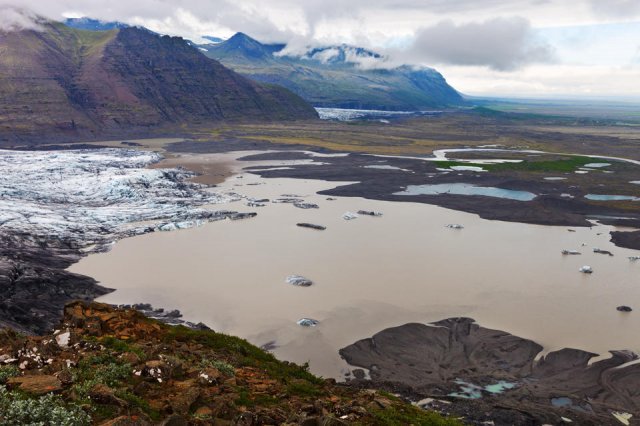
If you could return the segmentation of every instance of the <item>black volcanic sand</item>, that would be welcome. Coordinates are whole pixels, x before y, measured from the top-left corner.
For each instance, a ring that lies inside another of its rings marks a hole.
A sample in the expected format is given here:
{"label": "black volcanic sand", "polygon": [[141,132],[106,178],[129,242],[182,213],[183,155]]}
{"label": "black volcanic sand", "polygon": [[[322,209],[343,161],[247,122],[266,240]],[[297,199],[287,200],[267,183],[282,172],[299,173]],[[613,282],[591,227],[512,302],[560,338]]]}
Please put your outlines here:
{"label": "black volcanic sand", "polygon": [[[594,179],[595,171],[593,176],[573,175],[566,181],[547,181],[542,177],[557,175],[553,173],[532,175],[528,177],[526,173],[505,173],[457,171],[442,173],[438,171],[436,163],[419,159],[376,156],[352,153],[345,156],[314,157],[310,154],[293,150],[289,147],[286,151],[246,156],[239,159],[245,161],[267,161],[313,159],[322,164],[306,165],[290,165],[285,169],[275,169],[263,166],[244,169],[266,178],[285,178],[316,179],[330,181],[353,181],[357,183],[323,191],[326,196],[359,197],[379,200],[426,203],[477,214],[485,219],[545,225],[574,226],[592,226],[588,219],[596,219],[601,223],[619,226],[637,226],[640,222],[640,212],[618,203],[604,202],[591,202],[583,197],[589,192],[579,184],[579,179]],[[539,195],[534,200],[526,202],[492,197],[456,195],[451,194],[403,196],[393,194],[403,190],[409,185],[434,184],[446,184],[464,183],[531,192]],[[169,146],[172,151],[222,152],[230,149],[234,150],[276,148],[273,144],[250,143],[248,147],[226,143],[180,142]],[[612,174],[599,174],[595,179],[611,182],[619,177]],[[392,166],[410,171],[364,168],[372,165]],[[624,247],[640,249],[640,242],[635,242]],[[605,192],[599,185],[589,180],[590,186]],[[562,197],[569,192],[574,198]],[[619,167],[631,167],[626,164]]]}
{"label": "black volcanic sand", "polygon": [[[588,364],[596,354],[574,349],[564,349],[552,352],[536,360],[543,348],[535,342],[503,332],[482,327],[469,318],[452,318],[428,325],[413,323],[388,329],[341,349],[340,353],[350,365],[369,369],[371,380],[358,379],[349,382],[356,386],[385,388],[416,400],[429,397],[451,401],[451,405],[443,405],[448,412],[464,416],[476,422],[493,420],[496,425],[531,424],[562,424],[561,416],[581,425],[620,425],[611,415],[612,411],[632,413],[635,421],[640,414],[640,364],[621,366],[638,358],[634,353],[613,350],[610,358]],[[470,400],[447,395],[461,390],[455,382],[458,378],[481,387],[503,381],[517,384],[516,388],[497,394],[484,393],[480,399]],[[566,398],[567,407],[553,407],[551,398]]]}
{"label": "black volcanic sand", "polygon": [[64,305],[75,300],[90,301],[113,290],[98,285],[93,278],[68,272],[64,270],[82,257],[81,252],[70,243],[56,239],[37,239],[31,236],[9,235],[0,235],[0,328],[9,327],[27,334],[40,334],[50,331],[58,323]]}
{"label": "black volcanic sand", "polygon": [[619,231],[611,232],[611,241],[616,245],[620,247],[628,248],[633,249],[640,250],[640,231],[627,232]]}

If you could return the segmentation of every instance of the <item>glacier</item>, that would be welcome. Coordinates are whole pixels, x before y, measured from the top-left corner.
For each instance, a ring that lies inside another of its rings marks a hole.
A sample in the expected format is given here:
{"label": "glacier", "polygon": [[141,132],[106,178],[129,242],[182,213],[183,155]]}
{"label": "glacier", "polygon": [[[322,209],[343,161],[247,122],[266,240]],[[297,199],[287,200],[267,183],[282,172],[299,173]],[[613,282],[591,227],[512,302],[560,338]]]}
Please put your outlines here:
{"label": "glacier", "polygon": [[214,192],[203,185],[187,180],[195,174],[182,168],[164,169],[147,167],[163,159],[159,153],[119,148],[105,148],[92,150],[44,151],[20,151],[0,150],[0,235],[22,235],[36,241],[62,240],[68,246],[88,252],[106,251],[118,239],[147,232],[180,229],[197,226],[210,221],[247,216],[231,211],[215,211],[204,207],[241,199],[237,194],[222,194]]}

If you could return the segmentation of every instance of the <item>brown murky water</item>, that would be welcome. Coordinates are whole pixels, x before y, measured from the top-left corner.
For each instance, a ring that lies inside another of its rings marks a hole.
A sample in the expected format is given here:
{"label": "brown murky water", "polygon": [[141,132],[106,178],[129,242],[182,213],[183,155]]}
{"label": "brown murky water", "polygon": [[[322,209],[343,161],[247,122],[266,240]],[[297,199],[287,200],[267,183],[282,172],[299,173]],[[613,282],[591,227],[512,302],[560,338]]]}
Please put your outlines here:
{"label": "brown murky water", "polygon": [[[258,212],[256,219],[210,223],[200,228],[174,232],[151,234],[119,241],[110,253],[91,255],[69,269],[75,272],[90,275],[117,291],[100,299],[108,303],[148,302],[158,306],[180,309],[188,320],[205,322],[215,330],[241,336],[258,345],[275,342],[277,357],[298,362],[310,361],[311,370],[326,377],[341,377],[347,368],[336,350],[383,329],[409,322],[428,322],[454,316],[468,316],[489,327],[500,329],[537,341],[548,350],[573,347],[604,354],[610,349],[629,349],[640,352],[640,314],[617,312],[616,307],[624,304],[640,309],[640,263],[626,259],[639,252],[617,248],[608,241],[610,227],[600,226],[568,232],[567,227],[550,227],[482,220],[478,216],[422,204],[373,201],[360,198],[340,198],[332,202],[315,192],[335,186],[328,182],[284,179],[264,179],[246,173],[229,177],[216,191],[233,191],[256,198],[276,198],[284,194],[304,195],[305,201],[319,204],[319,209],[302,210],[290,204],[269,204],[260,208],[250,208],[239,202],[215,208]],[[286,276],[298,273],[313,280],[315,284],[305,289],[285,284]],[[384,217],[361,216],[349,222],[341,218],[343,213],[360,209],[381,211]],[[239,168],[231,154],[211,156],[225,170]],[[326,225],[327,231],[317,231],[296,227],[297,221]],[[295,324],[303,316],[320,320],[318,327],[306,328]],[[582,256],[562,256],[561,249],[580,249]],[[592,253],[594,246],[614,252],[614,257]],[[595,272],[588,276],[577,271],[583,264],[592,266]],[[445,224],[462,223],[464,230],[447,229]],[[277,166],[286,166],[286,162],[275,162]]]}
{"label": "brown murky water", "polygon": [[223,182],[229,177],[234,174],[234,162],[230,159],[226,161],[210,156],[180,155],[173,155],[169,156],[165,154],[165,159],[157,163],[150,166],[150,168],[169,168],[182,167],[198,175],[189,180],[207,185],[217,185]]}

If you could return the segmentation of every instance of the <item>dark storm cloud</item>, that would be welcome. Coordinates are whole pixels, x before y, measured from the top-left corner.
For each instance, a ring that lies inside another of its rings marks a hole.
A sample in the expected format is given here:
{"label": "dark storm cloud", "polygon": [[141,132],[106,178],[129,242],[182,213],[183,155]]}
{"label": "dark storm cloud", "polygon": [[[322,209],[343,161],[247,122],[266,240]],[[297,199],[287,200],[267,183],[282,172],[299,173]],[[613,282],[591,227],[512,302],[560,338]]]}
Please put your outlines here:
{"label": "dark storm cloud", "polygon": [[536,38],[527,19],[517,17],[511,18],[497,18],[481,22],[474,22],[462,24],[456,24],[451,21],[443,21],[433,26],[418,29],[412,47],[404,54],[409,58],[422,61],[457,65],[484,66],[503,71],[513,70],[532,63],[551,62],[554,58],[554,52],[552,47]]}

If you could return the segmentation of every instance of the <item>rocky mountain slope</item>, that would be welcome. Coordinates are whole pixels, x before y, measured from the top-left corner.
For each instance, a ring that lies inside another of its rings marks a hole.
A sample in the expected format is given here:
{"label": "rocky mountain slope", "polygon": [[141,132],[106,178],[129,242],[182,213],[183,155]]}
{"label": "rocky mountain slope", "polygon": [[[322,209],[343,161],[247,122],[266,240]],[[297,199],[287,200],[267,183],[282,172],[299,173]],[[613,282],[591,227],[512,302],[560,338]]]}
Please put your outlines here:
{"label": "rocky mountain slope", "polygon": [[271,355],[241,339],[205,330],[198,331],[161,324],[133,310],[116,310],[104,304],[75,302],[66,307],[63,320],[52,335],[26,338],[11,331],[0,331],[0,424],[127,425],[283,425],[335,425],[356,424],[379,425],[459,425],[457,421],[411,406],[388,394],[371,390],[356,390],[313,376],[303,367],[277,360]]}
{"label": "rocky mountain slope", "polygon": [[0,140],[39,137],[45,132],[92,135],[118,130],[148,129],[163,125],[176,127],[180,124],[198,123],[223,120],[273,120],[306,119],[318,117],[314,109],[299,97],[280,87],[258,84],[229,70],[214,60],[208,58],[181,38],[160,36],[139,28],[124,28],[107,31],[86,31],[70,28],[62,24],[41,20],[38,24],[40,29],[0,33]]}
{"label": "rocky mountain slope", "polygon": [[242,33],[238,33],[222,43],[215,43],[197,46],[209,57],[213,58],[240,73],[257,81],[282,85],[299,95],[315,106],[391,110],[423,110],[463,105],[463,100],[459,93],[448,84],[441,74],[433,69],[404,66],[386,69],[367,68],[360,65],[383,59],[379,54],[360,48],[344,45],[312,49],[302,56],[290,56],[277,54],[286,46],[279,44],[264,44]]}

